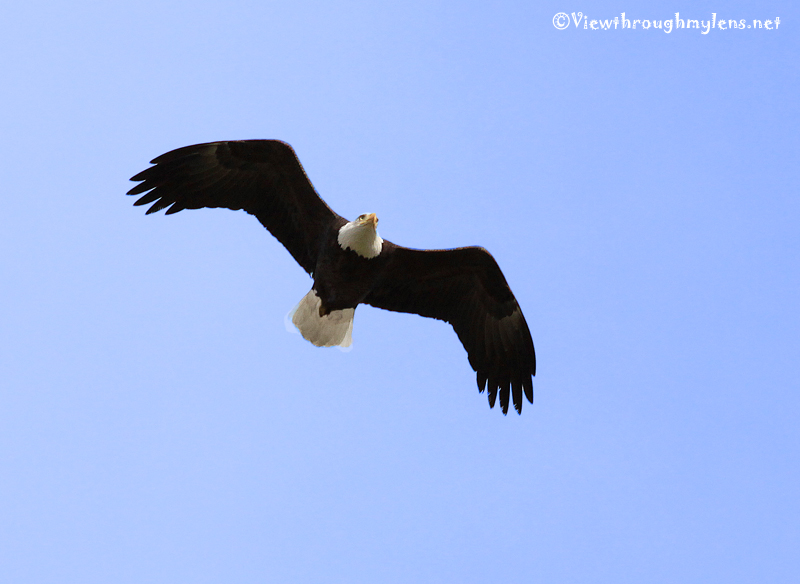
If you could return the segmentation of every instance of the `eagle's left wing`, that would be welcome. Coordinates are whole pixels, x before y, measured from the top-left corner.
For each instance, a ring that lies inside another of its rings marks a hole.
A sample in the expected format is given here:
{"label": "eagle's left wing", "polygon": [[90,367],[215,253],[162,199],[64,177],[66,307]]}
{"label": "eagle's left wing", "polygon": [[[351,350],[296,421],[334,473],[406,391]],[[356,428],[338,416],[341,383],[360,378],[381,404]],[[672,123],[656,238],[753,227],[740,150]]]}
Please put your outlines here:
{"label": "eagle's left wing", "polygon": [[383,309],[420,315],[445,321],[451,324],[467,352],[470,364],[477,373],[477,381],[480,393],[488,388],[489,407],[493,407],[499,390],[502,412],[507,414],[510,393],[517,413],[522,413],[523,395],[533,403],[532,377],[536,369],[535,351],[528,326],[521,310],[496,261],[484,248],[468,247],[449,250],[414,250],[384,241],[387,265],[380,278],[363,302]]}

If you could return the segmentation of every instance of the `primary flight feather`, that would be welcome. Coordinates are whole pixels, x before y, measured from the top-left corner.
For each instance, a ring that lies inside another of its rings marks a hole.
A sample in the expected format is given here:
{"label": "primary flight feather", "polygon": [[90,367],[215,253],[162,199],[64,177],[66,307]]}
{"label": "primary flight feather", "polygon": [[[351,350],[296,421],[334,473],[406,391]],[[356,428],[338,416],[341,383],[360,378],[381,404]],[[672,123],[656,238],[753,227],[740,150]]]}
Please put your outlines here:
{"label": "primary flight feather", "polygon": [[506,415],[510,401],[521,414],[524,395],[532,404],[536,359],[530,332],[521,310],[494,258],[484,248],[472,247],[444,250],[414,250],[385,241],[377,234],[377,216],[371,212],[349,222],[334,212],[317,194],[290,145],[272,139],[205,143],[177,149],[151,160],[154,165],[131,178],[139,183],[127,193],[141,196],[134,205],[152,204],[147,214],[167,208],[166,214],[207,207],[243,210],[252,215],[283,244],[296,261],[314,278],[313,287],[295,308],[292,319],[304,337],[317,346],[350,345],[355,307],[362,303],[393,311],[418,314],[450,323],[467,351],[470,364],[476,372],[479,391],[487,390],[491,408],[499,395],[502,412]]}

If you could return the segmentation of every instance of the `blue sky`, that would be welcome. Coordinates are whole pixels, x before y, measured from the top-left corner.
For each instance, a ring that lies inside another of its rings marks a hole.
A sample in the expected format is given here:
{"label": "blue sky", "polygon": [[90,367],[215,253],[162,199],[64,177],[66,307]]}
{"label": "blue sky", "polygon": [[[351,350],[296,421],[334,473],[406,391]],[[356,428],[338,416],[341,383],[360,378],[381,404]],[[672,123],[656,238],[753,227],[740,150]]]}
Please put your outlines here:
{"label": "blue sky", "polygon": [[[3,202],[0,265],[0,581],[20,583],[71,582],[796,582],[800,575],[800,400],[796,366],[800,349],[800,205],[798,201],[798,9],[790,3],[577,3],[301,2],[140,2],[133,6],[20,2],[4,10],[0,46]],[[529,321],[537,351],[536,401],[517,416],[489,409],[454,332],[444,323],[362,307],[356,311],[353,351],[318,349],[284,330],[284,316],[310,288],[311,281],[258,222],[242,213],[208,210],[145,217],[125,194],[129,178],[166,150],[204,141],[274,137],[291,143],[321,196],[344,217],[376,211],[383,238],[419,249],[483,244],[497,258]],[[779,29],[584,30],[573,25],[579,10],[593,19],[711,19],[780,20]],[[570,27],[558,31],[552,18],[561,11],[570,14]]]}

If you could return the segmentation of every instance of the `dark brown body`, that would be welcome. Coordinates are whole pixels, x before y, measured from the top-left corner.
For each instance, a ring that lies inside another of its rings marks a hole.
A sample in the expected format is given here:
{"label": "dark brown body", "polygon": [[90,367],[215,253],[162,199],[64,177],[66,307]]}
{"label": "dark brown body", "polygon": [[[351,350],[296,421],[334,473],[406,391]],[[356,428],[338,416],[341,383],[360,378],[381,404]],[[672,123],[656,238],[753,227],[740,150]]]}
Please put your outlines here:
{"label": "dark brown body", "polygon": [[384,250],[377,257],[368,259],[349,249],[342,249],[338,241],[339,229],[347,222],[343,220],[335,222],[325,237],[326,241],[321,247],[315,270],[312,274],[314,281],[313,288],[321,300],[320,317],[332,311],[353,308],[363,302],[380,277],[380,273],[386,267],[386,253],[389,247],[384,245]]}

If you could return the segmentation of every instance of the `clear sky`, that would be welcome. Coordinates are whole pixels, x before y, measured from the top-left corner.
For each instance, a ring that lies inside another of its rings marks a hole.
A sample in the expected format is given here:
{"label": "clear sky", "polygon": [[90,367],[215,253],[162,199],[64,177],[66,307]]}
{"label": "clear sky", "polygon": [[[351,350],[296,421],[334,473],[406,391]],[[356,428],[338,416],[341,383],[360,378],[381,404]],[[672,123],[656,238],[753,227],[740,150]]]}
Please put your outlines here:
{"label": "clear sky", "polygon": [[[671,2],[172,2],[15,2],[2,9],[0,92],[2,141],[0,239],[0,581],[12,583],[493,582],[634,582],[800,582],[800,302],[798,9],[795,2]],[[201,141],[273,137],[291,143],[321,196],[344,217],[376,211],[383,238],[420,249],[483,244],[498,260],[530,324],[539,359],[534,402],[519,416],[489,409],[455,333],[444,323],[362,307],[356,311],[353,351],[316,348],[284,329],[284,316],[311,287],[311,280],[272,236],[246,214],[214,209],[148,217],[125,196],[131,177],[162,152]],[[697,20],[701,28],[673,28],[678,19]]]}

